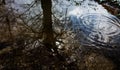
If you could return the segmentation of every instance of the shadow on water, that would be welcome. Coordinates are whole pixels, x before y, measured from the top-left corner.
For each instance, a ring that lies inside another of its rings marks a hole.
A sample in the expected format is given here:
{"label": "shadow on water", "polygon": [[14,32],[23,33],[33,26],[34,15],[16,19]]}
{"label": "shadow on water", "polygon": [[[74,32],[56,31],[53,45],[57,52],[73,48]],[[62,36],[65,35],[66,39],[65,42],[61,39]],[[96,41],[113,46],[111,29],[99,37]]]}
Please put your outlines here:
{"label": "shadow on water", "polygon": [[115,70],[120,70],[120,66],[119,68],[120,64],[120,55],[119,51],[120,53],[120,48],[112,50],[105,50],[101,53],[103,53],[103,57],[104,56],[112,61],[116,66],[115,65]]}

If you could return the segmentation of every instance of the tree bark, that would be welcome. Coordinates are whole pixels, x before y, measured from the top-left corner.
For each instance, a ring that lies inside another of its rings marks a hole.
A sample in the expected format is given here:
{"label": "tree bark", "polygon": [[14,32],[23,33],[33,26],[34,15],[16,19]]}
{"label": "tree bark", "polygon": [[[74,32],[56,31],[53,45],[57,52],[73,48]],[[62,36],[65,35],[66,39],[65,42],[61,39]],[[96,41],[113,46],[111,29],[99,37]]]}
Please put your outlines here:
{"label": "tree bark", "polygon": [[46,46],[49,51],[53,52],[53,54],[57,57],[58,57],[59,60],[65,61],[65,58],[59,54],[59,52],[57,50],[57,46],[55,44],[54,31],[53,30],[52,23],[53,25],[52,20],[52,9],[51,11],[52,7],[52,0],[41,0],[41,6],[43,10],[43,38],[44,38],[43,42],[45,46]]}
{"label": "tree bark", "polygon": [[46,47],[50,48],[55,47],[55,46],[54,33],[53,35],[54,31],[53,33],[52,20],[52,10],[51,12],[52,5],[52,1],[50,0],[41,0],[41,6],[43,10],[43,38],[44,38],[43,42],[46,46]]}

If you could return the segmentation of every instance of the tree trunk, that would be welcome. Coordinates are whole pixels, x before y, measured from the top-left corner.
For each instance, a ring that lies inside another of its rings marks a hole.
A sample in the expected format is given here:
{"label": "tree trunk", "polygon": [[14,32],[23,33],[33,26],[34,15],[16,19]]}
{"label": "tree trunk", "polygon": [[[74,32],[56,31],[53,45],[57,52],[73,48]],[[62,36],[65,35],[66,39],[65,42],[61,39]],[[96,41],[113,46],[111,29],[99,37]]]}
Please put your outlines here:
{"label": "tree trunk", "polygon": [[52,22],[52,10],[51,12],[52,5],[52,1],[50,0],[41,0],[41,3],[43,11],[43,35],[44,41],[43,41],[46,47],[51,48],[55,47],[55,43],[53,31]]}
{"label": "tree trunk", "polygon": [[65,58],[59,54],[59,52],[57,50],[57,46],[55,44],[54,31],[53,32],[52,21],[52,10],[51,12],[52,4],[52,0],[41,0],[41,4],[43,11],[43,38],[44,38],[43,42],[45,46],[46,46],[48,50],[53,52],[56,56],[56,58],[57,56],[59,60],[65,61]]}

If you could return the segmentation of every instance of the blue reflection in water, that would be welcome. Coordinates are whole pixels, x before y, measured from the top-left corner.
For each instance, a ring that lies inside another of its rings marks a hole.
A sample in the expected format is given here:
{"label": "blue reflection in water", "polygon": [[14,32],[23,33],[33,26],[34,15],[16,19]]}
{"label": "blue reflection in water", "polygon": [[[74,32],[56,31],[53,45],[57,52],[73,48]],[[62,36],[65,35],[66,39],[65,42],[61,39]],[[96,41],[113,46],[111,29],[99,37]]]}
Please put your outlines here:
{"label": "blue reflection in water", "polygon": [[[73,30],[76,34],[76,38],[79,40],[82,45],[97,46],[107,47],[118,46],[120,45],[119,40],[120,42],[120,20],[114,16],[109,14],[108,16],[108,14],[106,15],[95,13],[90,14],[89,12],[89,14],[85,14],[81,16],[78,19],[77,16],[74,15],[73,17],[72,15],[70,19],[73,26]],[[79,37],[82,35],[84,37]]]}

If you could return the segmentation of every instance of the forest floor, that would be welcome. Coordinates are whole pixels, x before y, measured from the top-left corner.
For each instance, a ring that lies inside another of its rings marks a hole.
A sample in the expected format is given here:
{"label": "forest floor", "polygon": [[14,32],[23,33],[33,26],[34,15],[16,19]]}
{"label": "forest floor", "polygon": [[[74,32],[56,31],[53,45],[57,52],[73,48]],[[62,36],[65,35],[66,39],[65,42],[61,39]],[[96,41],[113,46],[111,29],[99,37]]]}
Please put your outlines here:
{"label": "forest floor", "polygon": [[41,47],[33,48],[35,49],[25,50],[25,48],[18,48],[8,47],[4,49],[3,48],[0,52],[0,70],[120,70],[120,52],[119,54],[120,50],[120,49],[109,50],[101,49],[93,49],[89,47],[88,49],[88,47],[84,47],[85,50],[80,53],[79,54],[79,58],[75,60],[77,61],[71,62],[66,61],[68,60],[62,61],[61,59],[60,61],[58,57],[54,56],[47,50],[46,49],[44,46],[39,46]]}

